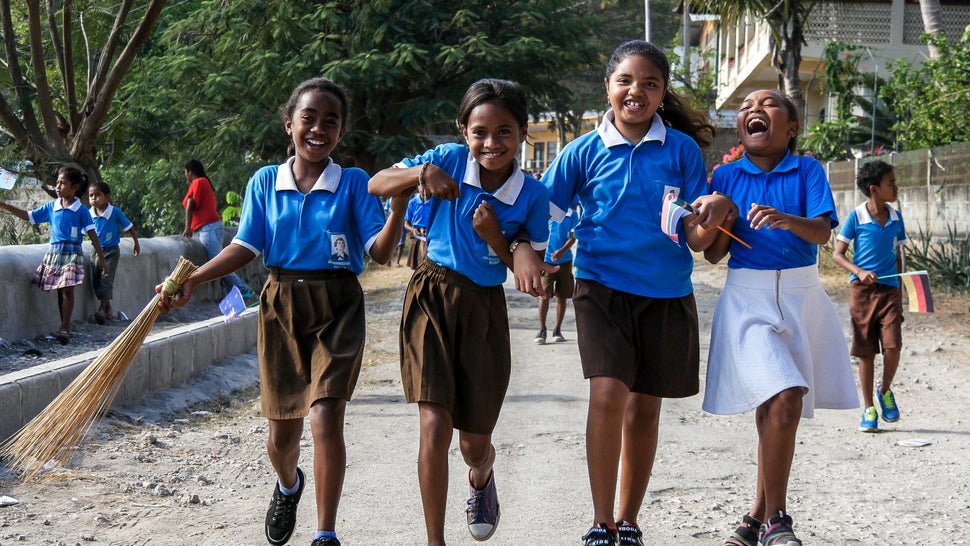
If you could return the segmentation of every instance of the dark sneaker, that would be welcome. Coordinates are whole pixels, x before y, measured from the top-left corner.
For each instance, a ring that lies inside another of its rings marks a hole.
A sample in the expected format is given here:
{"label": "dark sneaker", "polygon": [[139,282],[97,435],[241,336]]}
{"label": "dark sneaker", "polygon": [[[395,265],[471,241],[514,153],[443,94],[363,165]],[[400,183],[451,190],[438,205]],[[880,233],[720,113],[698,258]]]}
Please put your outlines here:
{"label": "dark sneaker", "polygon": [[740,524],[733,534],[724,541],[723,546],[759,546],[758,537],[759,539],[759,531],[762,523],[749,515],[744,515]]}
{"label": "dark sneaker", "polygon": [[[471,497],[468,499],[466,511],[468,528],[471,535],[476,541],[484,541],[489,539],[495,531],[499,522],[500,510],[494,478],[494,470],[490,476],[485,488],[478,490],[470,486]],[[471,474],[469,470],[469,481],[471,484]]]}
{"label": "dark sneaker", "polygon": [[547,332],[546,329],[540,329],[535,338],[533,343],[541,345],[546,343]]}
{"label": "dark sneaker", "polygon": [[881,408],[883,420],[890,423],[898,421],[900,417],[900,413],[893,394],[891,390],[888,390],[884,393],[880,393],[877,388],[876,395]]}
{"label": "dark sneaker", "polygon": [[590,529],[582,538],[584,542],[584,546],[617,546],[615,530],[604,523],[600,523]]}
{"label": "dark sneaker", "polygon": [[337,538],[325,537],[327,538],[317,538],[312,541],[310,546],[342,546]]}
{"label": "dark sneaker", "polygon": [[779,511],[779,513],[771,518],[765,523],[761,527],[759,535],[759,544],[762,546],[802,546],[802,541],[795,536],[792,527],[792,518],[783,511]]}
{"label": "dark sneaker", "polygon": [[642,532],[636,523],[623,522],[617,523],[618,546],[644,546],[642,538]]}
{"label": "dark sneaker", "polygon": [[280,490],[278,481],[274,487],[274,491],[265,520],[265,531],[266,537],[270,544],[277,545],[282,545],[287,543],[293,533],[296,522],[297,507],[306,484],[305,476],[301,468],[296,468],[300,483],[298,491],[293,495],[284,495]]}
{"label": "dark sneaker", "polygon": [[566,342],[566,339],[559,330],[555,330],[553,333],[552,337],[552,341],[556,343]]}

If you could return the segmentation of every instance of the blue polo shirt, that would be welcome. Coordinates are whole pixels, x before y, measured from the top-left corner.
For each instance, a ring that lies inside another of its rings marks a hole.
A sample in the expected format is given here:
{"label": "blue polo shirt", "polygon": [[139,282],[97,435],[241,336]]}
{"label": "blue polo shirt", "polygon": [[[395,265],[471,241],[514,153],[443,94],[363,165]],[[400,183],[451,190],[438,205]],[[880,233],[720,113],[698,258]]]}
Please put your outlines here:
{"label": "blue polo shirt", "polygon": [[430,198],[428,234],[428,258],[435,263],[462,274],[481,286],[495,286],[503,284],[507,277],[507,268],[485,241],[474,232],[472,221],[475,210],[484,201],[491,205],[497,216],[501,229],[507,240],[511,241],[521,229],[525,230],[534,249],[540,251],[546,248],[548,237],[549,198],[545,187],[531,176],[526,175],[516,166],[513,175],[492,194],[482,188],[479,175],[480,167],[465,145],[453,144],[441,145],[417,157],[402,160],[397,166],[412,167],[429,161],[449,174],[460,186],[460,196],[452,201]]}
{"label": "blue polo shirt", "polygon": [[[331,160],[309,192],[304,194],[297,188],[292,171],[292,157],[284,165],[263,167],[256,172],[248,183],[238,230],[232,243],[241,245],[258,255],[262,253],[264,266],[293,270],[324,270],[345,268],[359,274],[364,270],[363,254],[370,249],[384,225],[385,220],[380,199],[367,192],[368,175],[362,169],[352,168],[344,169]],[[348,254],[338,254],[335,243],[343,238]]]}
{"label": "blue polo shirt", "polygon": [[88,209],[82,206],[80,200],[76,197],[69,207],[63,207],[61,198],[55,199],[38,208],[28,212],[28,219],[33,224],[49,223],[50,227],[50,244],[66,242],[82,243],[84,235],[95,228]]}
{"label": "blue polo shirt", "polygon": [[693,292],[690,276],[693,266],[693,257],[687,245],[675,243],[661,231],[660,224],[663,197],[670,192],[689,203],[708,193],[707,174],[699,146],[686,134],[665,126],[661,118],[655,114],[649,131],[641,141],[634,143],[628,141],[613,125],[614,113],[609,110],[595,131],[586,134],[566,145],[543,175],[542,180],[551,192],[550,215],[560,220],[578,197],[583,213],[574,229],[576,277],[597,282],[613,289],[642,296],[658,298],[682,297]]}
{"label": "blue polo shirt", "polygon": [[427,228],[429,219],[430,207],[430,201],[424,201],[416,192],[409,201],[404,219],[412,226],[416,228]]}
{"label": "blue polo shirt", "polygon": [[789,152],[771,172],[764,172],[748,159],[747,154],[740,160],[721,166],[714,171],[710,189],[729,195],[740,208],[740,217],[734,224],[734,234],[753,247],[749,249],[735,241],[731,241],[729,267],[762,270],[777,270],[801,267],[816,264],[819,245],[808,242],[787,230],[763,228],[759,230],[752,229],[746,217],[752,204],[768,205],[782,212],[807,218],[828,216],[831,228],[837,227],[838,222],[831,190],[822,165],[815,158],[793,155]]}
{"label": "blue polo shirt", "polygon": [[96,233],[101,247],[104,249],[112,248],[119,245],[121,233],[127,231],[133,227],[132,222],[125,216],[123,212],[112,205],[108,204],[103,213],[99,215],[94,207],[89,208],[89,212],[92,217]]}
{"label": "blue polo shirt", "polygon": [[553,219],[549,219],[549,230],[550,232],[549,241],[544,259],[545,262],[556,265],[569,262],[573,260],[573,254],[572,247],[564,253],[560,260],[556,261],[552,260],[552,253],[561,248],[565,245],[578,220],[577,212],[571,207],[559,223]]}
{"label": "blue polo shirt", "polygon": [[[848,214],[837,239],[853,246],[853,263],[864,270],[871,271],[878,276],[897,274],[897,248],[905,245],[906,239],[905,229],[901,213],[887,204],[886,207],[889,213],[887,224],[883,226],[873,219],[868,210],[866,201]],[[876,280],[880,284],[899,287],[898,276]],[[850,273],[849,282],[859,279],[857,275]]]}

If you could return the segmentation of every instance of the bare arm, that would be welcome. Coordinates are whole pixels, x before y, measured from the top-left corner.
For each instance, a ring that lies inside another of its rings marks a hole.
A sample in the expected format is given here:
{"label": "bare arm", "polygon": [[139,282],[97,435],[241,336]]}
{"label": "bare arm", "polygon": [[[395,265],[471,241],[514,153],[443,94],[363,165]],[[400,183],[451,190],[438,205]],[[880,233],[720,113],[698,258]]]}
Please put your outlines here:
{"label": "bare arm", "polygon": [[414,190],[410,189],[392,197],[390,213],[369,252],[372,258],[379,263],[384,264],[388,263],[393,252],[401,238],[403,222],[408,202]]}
{"label": "bare arm", "polygon": [[162,289],[163,284],[156,285],[156,292],[162,295],[158,305],[165,311],[184,306],[190,301],[194,288],[199,285],[225,276],[241,268],[253,260],[256,256],[252,251],[238,244],[229,244],[216,256],[194,271],[184,283],[177,294],[168,294]]}
{"label": "bare arm", "polygon": [[430,163],[408,168],[392,167],[380,171],[371,178],[368,184],[368,190],[371,194],[386,198],[398,195],[407,190],[418,187],[420,178],[424,183],[422,188],[418,188],[419,193],[425,198],[432,196],[447,200],[452,200],[459,196],[459,185],[447,172]]}
{"label": "bare arm", "polygon": [[820,244],[826,243],[831,236],[831,226],[827,215],[820,215],[813,218],[808,218],[784,213],[767,205],[752,204],[747,216],[752,229],[781,229],[788,230],[809,243]]}
{"label": "bare arm", "polygon": [[876,276],[872,271],[864,270],[856,265],[845,255],[849,245],[845,241],[837,240],[833,255],[833,261],[839,266],[857,276],[861,282],[868,285],[876,282]]}
{"label": "bare arm", "polygon": [[193,198],[189,197],[185,209],[185,217],[184,228],[182,234],[185,237],[192,238],[193,232],[191,228],[192,220],[196,204]]}
{"label": "bare arm", "polygon": [[94,249],[99,258],[99,267],[103,274],[109,273],[109,267],[104,257],[103,250],[96,232],[94,229],[90,229],[87,234]]}
{"label": "bare arm", "polygon": [[25,221],[29,221],[29,217],[27,211],[24,210],[9,204],[3,201],[0,201],[0,208],[5,210],[12,215],[21,219]]}
{"label": "bare arm", "polygon": [[140,253],[140,247],[138,237],[134,227],[133,227],[128,230],[128,232],[131,237],[133,241],[133,255],[137,257]]}
{"label": "bare arm", "polygon": [[696,215],[688,215],[683,220],[687,223],[684,227],[688,246],[695,252],[703,251],[711,245],[721,233],[717,226],[723,224],[728,215],[737,208],[728,196],[716,193],[700,197],[691,205],[697,211]]}

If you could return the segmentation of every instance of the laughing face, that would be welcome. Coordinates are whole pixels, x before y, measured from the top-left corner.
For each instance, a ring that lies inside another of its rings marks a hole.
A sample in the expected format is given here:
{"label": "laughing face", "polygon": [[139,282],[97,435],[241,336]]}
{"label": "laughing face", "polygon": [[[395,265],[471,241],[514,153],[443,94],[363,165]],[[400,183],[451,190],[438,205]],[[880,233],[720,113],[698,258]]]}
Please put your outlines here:
{"label": "laughing face", "polygon": [[738,138],[749,155],[762,157],[783,156],[788,151],[790,141],[798,134],[798,119],[791,119],[791,113],[783,97],[777,92],[769,90],[760,90],[749,94],[739,106],[737,121]]}
{"label": "laughing face", "polygon": [[494,181],[504,182],[511,174],[511,169],[520,147],[527,134],[527,127],[521,127],[515,117],[507,108],[497,101],[489,101],[478,105],[471,111],[466,124],[461,129],[471,154],[482,168],[481,179],[483,183]]}
{"label": "laughing face", "polygon": [[285,118],[285,127],[292,140],[297,156],[310,163],[326,162],[344,133],[345,127],[341,114],[341,104],[339,99],[330,92],[317,89],[310,89],[301,95],[293,111],[293,116]]}
{"label": "laughing face", "polygon": [[606,82],[606,87],[611,108],[615,114],[614,125],[626,138],[634,142],[641,140],[650,127],[653,116],[661,105],[666,90],[663,72],[651,61],[640,55],[629,55],[617,64]]}

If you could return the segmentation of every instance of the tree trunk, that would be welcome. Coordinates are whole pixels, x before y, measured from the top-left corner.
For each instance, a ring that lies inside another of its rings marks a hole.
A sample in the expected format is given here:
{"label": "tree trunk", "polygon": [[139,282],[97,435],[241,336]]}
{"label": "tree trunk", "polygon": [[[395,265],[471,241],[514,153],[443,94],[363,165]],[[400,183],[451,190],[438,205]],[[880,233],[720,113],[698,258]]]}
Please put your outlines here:
{"label": "tree trunk", "polygon": [[[942,16],[942,10],[939,0],[920,0],[919,3],[925,32],[935,38],[939,38],[943,31]],[[931,43],[928,48],[929,50],[929,57],[932,59],[940,59],[940,51]]]}

